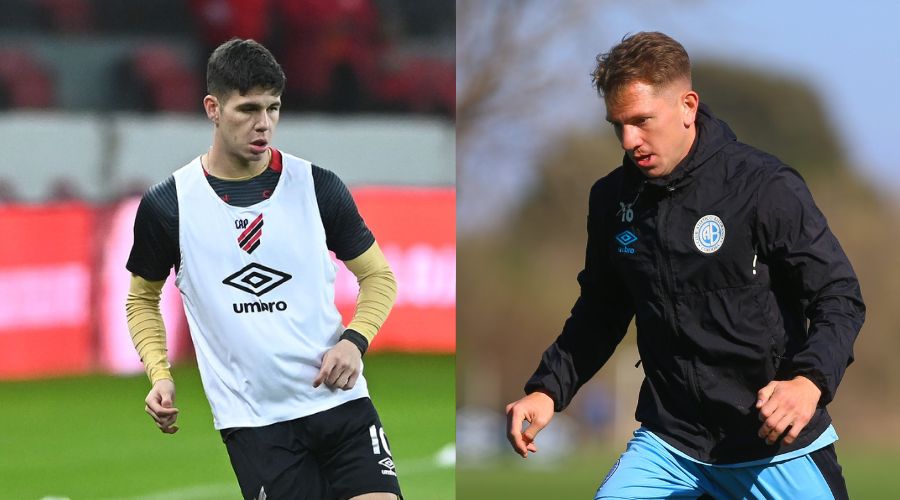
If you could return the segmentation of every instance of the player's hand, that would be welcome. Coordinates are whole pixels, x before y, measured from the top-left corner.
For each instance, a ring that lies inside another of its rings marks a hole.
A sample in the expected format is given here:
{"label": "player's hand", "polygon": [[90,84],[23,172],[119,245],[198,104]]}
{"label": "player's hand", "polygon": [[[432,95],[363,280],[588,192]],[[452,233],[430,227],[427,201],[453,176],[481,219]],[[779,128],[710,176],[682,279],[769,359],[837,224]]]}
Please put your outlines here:
{"label": "player's hand", "polygon": [[313,382],[313,387],[317,388],[324,382],[329,388],[336,389],[348,390],[353,388],[361,372],[361,359],[362,355],[358,347],[348,340],[340,340],[337,344],[324,354],[321,368]]}
{"label": "player's hand", "polygon": [[179,410],[174,407],[175,397],[175,385],[173,381],[168,379],[162,379],[155,383],[145,399],[145,410],[152,418],[158,427],[163,433],[170,434],[177,432],[179,428],[175,424]]}
{"label": "player's hand", "polygon": [[807,377],[798,376],[789,381],[773,381],[758,391],[758,400],[755,407],[759,410],[759,419],[764,422],[758,433],[759,437],[765,439],[768,445],[772,445],[784,434],[783,442],[788,445],[794,442],[813,416],[821,395],[821,390],[811,381]]}
{"label": "player's hand", "polygon": [[[542,392],[534,392],[508,405],[506,409],[508,424],[508,431],[507,436],[510,443],[516,452],[525,459],[529,451],[533,453],[538,452],[534,441],[537,435],[552,419],[554,412],[554,401],[550,396]],[[523,433],[522,429],[524,421],[528,421],[529,425]]]}

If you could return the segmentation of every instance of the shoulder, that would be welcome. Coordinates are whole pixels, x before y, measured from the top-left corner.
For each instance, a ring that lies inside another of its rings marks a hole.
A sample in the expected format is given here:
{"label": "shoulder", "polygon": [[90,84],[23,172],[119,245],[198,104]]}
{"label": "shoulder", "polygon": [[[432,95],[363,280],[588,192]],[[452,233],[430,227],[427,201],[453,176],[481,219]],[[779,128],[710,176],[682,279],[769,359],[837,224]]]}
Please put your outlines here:
{"label": "shoulder", "polygon": [[626,183],[626,171],[624,166],[619,166],[607,175],[597,180],[593,185],[590,191],[589,208],[589,212],[593,214],[597,214],[602,212],[613,206],[623,190]]}
{"label": "shoulder", "polygon": [[278,150],[277,160],[283,168],[308,170],[312,167],[312,163],[305,159],[280,150]]}
{"label": "shoulder", "polygon": [[701,178],[706,184],[719,186],[726,190],[733,190],[736,196],[754,195],[759,196],[767,187],[772,182],[787,175],[799,178],[799,174],[776,156],[753,146],[735,141],[722,148],[710,158],[711,164],[702,169]]}
{"label": "shoulder", "polygon": [[783,169],[789,168],[777,156],[747,144],[735,141],[723,148],[719,153],[719,159],[717,163],[723,163],[727,168],[727,172],[732,175],[739,174],[757,176],[765,178]]}
{"label": "shoulder", "polygon": [[327,182],[341,182],[337,174],[332,171],[322,167],[315,164],[310,164],[312,172],[313,178],[318,181]]}
{"label": "shoulder", "polygon": [[280,158],[281,168],[298,171],[310,172],[314,185],[315,189],[317,193],[330,191],[334,189],[334,186],[344,186],[339,177],[333,172],[325,168],[319,166],[305,159],[280,151]]}
{"label": "shoulder", "polygon": [[172,175],[173,183],[183,182],[187,178],[195,171],[203,172],[204,170],[201,159],[203,155],[199,155],[193,159],[193,160],[177,169]]}
{"label": "shoulder", "polygon": [[286,169],[298,168],[308,170],[311,174],[314,189],[317,200],[320,206],[320,210],[324,207],[327,209],[333,206],[342,206],[346,204],[348,199],[352,200],[349,190],[337,174],[332,171],[312,163],[309,161],[287,153],[281,152],[282,166]]}
{"label": "shoulder", "polygon": [[327,199],[333,197],[343,198],[350,196],[349,190],[337,174],[332,171],[311,163],[312,176],[316,194],[319,199]]}
{"label": "shoulder", "polygon": [[619,166],[606,175],[598,179],[593,185],[591,189],[592,196],[595,194],[604,194],[620,190],[625,180],[626,175],[626,170],[625,166]]}
{"label": "shoulder", "polygon": [[728,186],[735,197],[748,196],[753,197],[758,211],[769,212],[794,207],[796,201],[801,201],[805,206],[814,204],[809,189],[800,173],[772,154],[746,144],[735,142],[721,152],[729,156],[720,163],[725,168],[711,170],[720,170],[723,176],[721,185]]}
{"label": "shoulder", "polygon": [[161,215],[169,212],[174,208],[177,214],[177,189],[174,175],[170,175],[168,178],[152,186],[144,193],[140,204],[155,213]]}

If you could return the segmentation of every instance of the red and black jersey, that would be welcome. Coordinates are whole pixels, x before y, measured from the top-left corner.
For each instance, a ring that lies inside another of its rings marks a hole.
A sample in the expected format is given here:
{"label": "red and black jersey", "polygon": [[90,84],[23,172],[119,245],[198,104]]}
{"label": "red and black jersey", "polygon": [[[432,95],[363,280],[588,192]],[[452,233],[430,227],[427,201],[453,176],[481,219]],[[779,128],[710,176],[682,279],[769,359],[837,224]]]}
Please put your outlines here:
{"label": "red and black jersey", "polygon": [[[180,259],[179,242],[179,215],[175,179],[171,176],[165,180],[149,188],[143,196],[136,215],[134,230],[134,243],[126,266],[129,271],[150,281],[158,281],[166,278],[173,267],[178,268]],[[348,189],[335,173],[313,164],[312,173],[317,203],[326,235],[328,248],[342,261],[354,259],[371,247],[375,240],[373,235],[364,222]],[[275,190],[281,175],[281,152],[272,148],[272,161],[264,172],[252,178],[243,180],[224,180],[207,174],[206,179],[215,192],[227,203],[235,206],[246,207],[267,199]]]}

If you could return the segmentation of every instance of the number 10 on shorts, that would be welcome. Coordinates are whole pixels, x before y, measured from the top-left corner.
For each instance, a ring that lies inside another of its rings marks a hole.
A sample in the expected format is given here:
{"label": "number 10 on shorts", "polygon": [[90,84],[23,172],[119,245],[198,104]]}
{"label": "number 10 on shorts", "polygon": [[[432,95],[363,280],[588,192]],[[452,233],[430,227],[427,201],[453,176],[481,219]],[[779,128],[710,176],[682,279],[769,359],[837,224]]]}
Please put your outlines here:
{"label": "number 10 on shorts", "polygon": [[383,427],[376,427],[376,425],[371,425],[369,428],[369,432],[372,442],[372,446],[373,454],[380,455],[382,445],[387,455],[392,456],[391,452],[386,439]]}

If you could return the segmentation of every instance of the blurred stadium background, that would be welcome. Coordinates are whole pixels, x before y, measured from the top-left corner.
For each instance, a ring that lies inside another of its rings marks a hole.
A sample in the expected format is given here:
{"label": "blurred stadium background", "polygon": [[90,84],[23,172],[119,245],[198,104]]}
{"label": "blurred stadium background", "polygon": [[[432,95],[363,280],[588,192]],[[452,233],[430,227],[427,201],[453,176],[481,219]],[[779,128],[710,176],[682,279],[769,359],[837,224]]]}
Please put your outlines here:
{"label": "blurred stadium background", "polygon": [[[897,132],[894,101],[865,69],[890,58],[898,39],[889,21],[860,22],[865,19],[897,19],[897,9],[875,1],[865,13],[836,2],[788,5],[770,0],[740,5],[703,1],[669,3],[649,1],[573,0],[566,2],[461,0],[457,2],[457,135],[459,283],[457,391],[458,497],[468,499],[591,498],[637,425],[633,417],[641,378],[633,331],[628,334],[612,359],[538,437],[539,453],[524,460],[512,453],[505,437],[504,405],[523,396],[522,387],[539,362],[541,352],[556,338],[578,294],[576,275],[583,267],[588,190],[594,181],[617,166],[622,153],[589,81],[595,58],[630,32],[660,30],[683,42],[693,59],[696,89],[716,114],[730,123],[740,139],[779,156],[802,173],[858,273],[869,313],[855,349],[856,356],[830,409],[841,439],[836,446],[852,498],[900,498],[900,399],[898,286],[900,274],[897,174],[900,162],[883,148]],[[871,142],[867,132],[889,139]]]}
{"label": "blurred stadium background", "polygon": [[[178,387],[181,432],[163,437],[142,410],[148,387],[125,327],[123,306],[128,277],[124,265],[130,246],[133,217],[141,192],[205,150],[211,141],[211,127],[202,112],[206,59],[210,50],[232,36],[256,39],[272,49],[287,74],[283,112],[273,145],[338,173],[350,187],[399,279],[397,307],[366,358],[366,373],[390,437],[404,491],[411,498],[454,499],[455,295],[455,15],[450,0],[164,0],[125,2],[117,0],[0,0],[0,226],[12,239],[0,252],[0,429],[0,499],[198,499],[239,498],[239,492],[201,390],[177,290],[170,283],[164,292],[163,307]],[[355,278],[341,266],[336,296],[343,314],[350,314],[356,297]]]}

